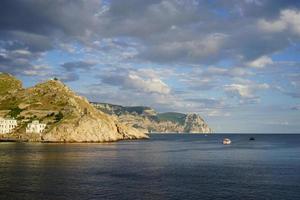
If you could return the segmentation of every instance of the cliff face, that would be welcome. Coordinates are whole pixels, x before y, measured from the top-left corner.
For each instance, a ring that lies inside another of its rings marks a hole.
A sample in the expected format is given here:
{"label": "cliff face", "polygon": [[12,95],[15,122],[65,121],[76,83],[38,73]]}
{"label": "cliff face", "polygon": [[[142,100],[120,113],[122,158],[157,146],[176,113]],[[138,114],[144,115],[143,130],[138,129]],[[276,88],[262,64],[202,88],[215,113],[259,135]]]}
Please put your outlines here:
{"label": "cliff face", "polygon": [[201,117],[196,114],[187,114],[186,117],[184,127],[184,132],[195,133],[211,133],[212,131]]}
{"label": "cliff face", "polygon": [[126,107],[122,106],[103,103],[95,103],[95,102],[91,104],[98,109],[104,112],[117,117],[123,123],[136,128],[144,132],[171,133],[212,133],[211,129],[199,115],[195,114],[187,114],[171,112],[163,113],[157,113],[154,109],[147,107]]}
{"label": "cliff face", "polygon": [[[7,110],[6,116],[14,117],[18,119],[20,125],[14,133],[6,136],[12,138],[19,138],[32,141],[61,142],[104,142],[115,141],[125,139],[131,139],[148,138],[145,134],[133,128],[120,123],[115,117],[108,115],[96,109],[84,98],[77,95],[62,83],[59,81],[51,80],[37,85],[31,88],[25,89],[19,87],[12,92],[6,91],[5,95],[1,94],[0,103],[0,110]],[[35,119],[47,124],[47,128],[41,137],[36,134],[25,134],[25,128],[27,123]],[[6,84],[5,80],[10,81],[12,76],[3,75],[1,84]]]}

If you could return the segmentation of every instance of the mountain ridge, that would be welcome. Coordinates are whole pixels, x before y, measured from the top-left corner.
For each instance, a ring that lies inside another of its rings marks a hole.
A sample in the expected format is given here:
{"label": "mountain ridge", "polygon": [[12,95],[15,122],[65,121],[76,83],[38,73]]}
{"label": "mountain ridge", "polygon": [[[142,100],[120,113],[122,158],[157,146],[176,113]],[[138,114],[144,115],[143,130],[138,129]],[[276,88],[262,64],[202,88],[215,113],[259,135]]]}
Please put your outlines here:
{"label": "mountain ridge", "polygon": [[109,103],[91,102],[92,105],[103,112],[118,117],[121,122],[132,126],[145,132],[151,133],[155,132],[160,133],[212,133],[212,129],[208,126],[204,120],[200,115],[193,113],[187,113],[171,112],[159,113],[150,107],[144,106],[126,106],[111,104]]}

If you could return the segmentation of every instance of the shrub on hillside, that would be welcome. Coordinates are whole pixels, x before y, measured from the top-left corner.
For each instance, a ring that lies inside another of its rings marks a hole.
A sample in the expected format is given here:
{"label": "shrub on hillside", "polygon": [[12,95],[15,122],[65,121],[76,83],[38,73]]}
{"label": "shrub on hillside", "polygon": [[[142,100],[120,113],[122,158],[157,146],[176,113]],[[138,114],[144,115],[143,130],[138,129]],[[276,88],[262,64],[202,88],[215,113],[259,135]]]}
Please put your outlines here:
{"label": "shrub on hillside", "polygon": [[17,118],[19,114],[24,110],[22,109],[21,109],[18,107],[13,107],[15,108],[11,108],[10,113],[9,111],[8,115],[13,118]]}
{"label": "shrub on hillside", "polygon": [[59,113],[55,115],[55,121],[59,122],[63,117],[63,115],[61,111],[59,111]]}

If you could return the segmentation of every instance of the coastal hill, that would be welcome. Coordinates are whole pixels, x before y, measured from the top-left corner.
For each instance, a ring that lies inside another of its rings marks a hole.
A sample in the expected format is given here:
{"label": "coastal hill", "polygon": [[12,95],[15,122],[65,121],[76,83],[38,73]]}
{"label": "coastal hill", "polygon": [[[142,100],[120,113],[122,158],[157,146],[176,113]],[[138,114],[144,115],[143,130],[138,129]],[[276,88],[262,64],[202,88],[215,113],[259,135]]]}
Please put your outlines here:
{"label": "coastal hill", "polygon": [[186,114],[173,112],[159,113],[153,109],[149,107],[138,106],[130,107],[105,103],[92,102],[92,105],[103,112],[118,117],[119,121],[126,124],[134,127],[142,131],[151,133],[155,132],[160,133],[212,133],[212,130],[200,116],[196,114]]}
{"label": "coastal hill", "polygon": [[9,74],[0,72],[0,98],[4,96],[1,95],[7,95],[7,94],[15,92],[21,89],[22,89],[22,82]]}
{"label": "coastal hill", "polygon": [[[15,138],[32,141],[57,142],[106,142],[127,139],[132,139],[147,138],[148,136],[134,128],[121,123],[114,117],[98,110],[91,105],[86,98],[77,95],[70,89],[61,82],[57,80],[51,80],[38,84],[33,87],[24,89],[21,82],[11,75],[4,73],[0,73],[0,117],[14,118],[18,120],[18,129],[14,133],[5,135],[6,138]],[[42,135],[25,133],[26,124],[34,120],[38,120],[43,123],[47,124],[45,131]]]}

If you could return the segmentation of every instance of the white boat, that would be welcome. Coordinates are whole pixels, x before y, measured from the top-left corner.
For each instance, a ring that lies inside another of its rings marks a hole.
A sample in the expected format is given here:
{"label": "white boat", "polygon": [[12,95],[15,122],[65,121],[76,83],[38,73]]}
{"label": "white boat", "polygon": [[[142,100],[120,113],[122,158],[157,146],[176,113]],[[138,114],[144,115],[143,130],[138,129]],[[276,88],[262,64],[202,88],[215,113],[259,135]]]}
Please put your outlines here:
{"label": "white boat", "polygon": [[227,145],[231,144],[231,140],[227,138],[224,138],[223,140],[223,144],[226,145]]}

